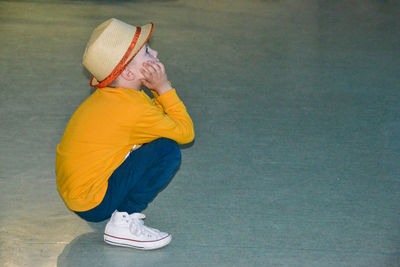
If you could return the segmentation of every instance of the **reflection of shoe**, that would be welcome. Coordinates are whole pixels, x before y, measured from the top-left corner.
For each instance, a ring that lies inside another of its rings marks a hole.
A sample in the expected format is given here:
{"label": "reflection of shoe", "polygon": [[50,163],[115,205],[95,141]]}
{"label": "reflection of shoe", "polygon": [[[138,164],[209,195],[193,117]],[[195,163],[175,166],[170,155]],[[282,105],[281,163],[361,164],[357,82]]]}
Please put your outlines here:
{"label": "reflection of shoe", "polygon": [[139,213],[134,213],[130,215],[128,213],[115,211],[106,226],[104,234],[104,241],[112,245],[128,247],[144,250],[149,250],[161,248],[169,244],[171,240],[171,234],[161,232],[158,230],[145,226],[143,220],[146,215]]}

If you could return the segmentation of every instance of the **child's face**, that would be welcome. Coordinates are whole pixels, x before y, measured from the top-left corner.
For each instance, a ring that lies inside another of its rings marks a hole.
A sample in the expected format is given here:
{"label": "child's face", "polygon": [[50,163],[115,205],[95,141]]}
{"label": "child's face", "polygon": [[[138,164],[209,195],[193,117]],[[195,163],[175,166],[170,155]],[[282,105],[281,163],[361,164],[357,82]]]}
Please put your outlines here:
{"label": "child's face", "polygon": [[143,68],[143,63],[147,62],[148,61],[159,61],[158,57],[157,59],[158,52],[150,48],[149,44],[147,42],[139,51],[129,65],[130,65],[130,69],[134,72],[136,79],[140,80],[144,78],[140,70]]}

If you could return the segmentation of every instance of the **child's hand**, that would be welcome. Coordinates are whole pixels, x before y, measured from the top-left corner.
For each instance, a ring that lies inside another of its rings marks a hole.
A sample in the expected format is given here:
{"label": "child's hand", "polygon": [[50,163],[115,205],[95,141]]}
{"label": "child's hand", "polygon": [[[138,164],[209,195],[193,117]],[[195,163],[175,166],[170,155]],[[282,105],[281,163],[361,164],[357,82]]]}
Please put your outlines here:
{"label": "child's hand", "polygon": [[160,95],[172,89],[172,88],[168,82],[168,78],[165,69],[164,65],[161,62],[157,61],[148,61],[144,63],[143,62],[143,67],[141,70],[141,72],[145,79],[141,79],[142,84],[148,88],[148,89],[156,91],[159,95]]}

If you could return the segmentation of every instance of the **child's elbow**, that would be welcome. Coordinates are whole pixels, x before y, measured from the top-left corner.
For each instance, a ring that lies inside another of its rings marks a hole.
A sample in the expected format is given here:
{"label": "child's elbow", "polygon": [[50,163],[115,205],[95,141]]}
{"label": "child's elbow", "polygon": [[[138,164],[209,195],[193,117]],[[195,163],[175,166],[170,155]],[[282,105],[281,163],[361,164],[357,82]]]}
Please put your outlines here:
{"label": "child's elbow", "polygon": [[180,140],[177,142],[180,144],[185,144],[190,143],[194,140],[195,136],[195,133],[193,128],[191,129],[181,136]]}

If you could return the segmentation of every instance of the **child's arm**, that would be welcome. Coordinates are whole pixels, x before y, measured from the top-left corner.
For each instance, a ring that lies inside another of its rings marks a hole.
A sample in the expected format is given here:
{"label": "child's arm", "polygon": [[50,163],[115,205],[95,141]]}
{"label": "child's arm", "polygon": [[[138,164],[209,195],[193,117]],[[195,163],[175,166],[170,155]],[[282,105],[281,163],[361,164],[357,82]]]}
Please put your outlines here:
{"label": "child's arm", "polygon": [[158,98],[158,94],[154,91],[151,91],[152,95],[153,93],[154,98],[152,99],[154,104],[163,112],[165,112],[163,107],[160,102],[159,102],[157,98]]}
{"label": "child's arm", "polygon": [[145,138],[151,138],[164,137],[172,139],[180,143],[187,143],[192,141],[194,137],[193,123],[183,103],[179,98],[168,81],[164,66],[161,62],[148,62],[143,65],[142,73],[144,77],[142,83],[148,88],[155,91],[159,95],[156,100],[162,108],[158,108],[149,106],[145,109],[141,115],[142,122],[137,124],[135,130],[138,131],[137,134]]}
{"label": "child's arm", "polygon": [[172,89],[171,83],[168,82],[168,80],[164,65],[159,61],[148,61],[143,63],[143,67],[141,71],[145,78],[141,80],[143,84],[150,90],[154,97],[153,102],[160,110],[164,112],[163,106],[160,103],[157,98],[162,94]]}
{"label": "child's arm", "polygon": [[[152,92],[153,98],[153,100],[152,98],[154,104],[163,112],[165,112],[163,107],[159,100],[158,101],[159,96],[157,92],[153,90],[150,90],[151,94]],[[172,86],[171,82],[169,80],[168,83]]]}

